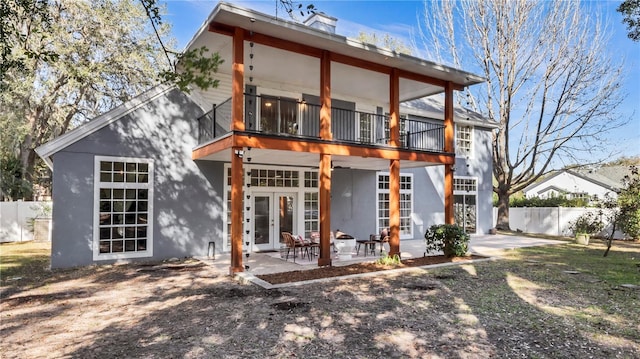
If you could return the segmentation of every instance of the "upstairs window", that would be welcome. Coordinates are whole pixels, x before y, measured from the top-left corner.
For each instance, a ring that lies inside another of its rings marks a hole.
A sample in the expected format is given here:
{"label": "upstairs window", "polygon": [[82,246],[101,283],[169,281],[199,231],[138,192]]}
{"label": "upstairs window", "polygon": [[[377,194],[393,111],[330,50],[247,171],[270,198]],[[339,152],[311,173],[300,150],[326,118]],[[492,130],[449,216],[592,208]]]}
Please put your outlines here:
{"label": "upstairs window", "polygon": [[461,157],[472,158],[473,140],[473,126],[466,126],[456,125],[456,156]]}
{"label": "upstairs window", "polygon": [[290,134],[294,135],[298,134],[298,126],[297,121],[298,109],[296,100],[291,98],[282,98],[266,96],[262,96],[260,106],[260,131],[267,133]]}

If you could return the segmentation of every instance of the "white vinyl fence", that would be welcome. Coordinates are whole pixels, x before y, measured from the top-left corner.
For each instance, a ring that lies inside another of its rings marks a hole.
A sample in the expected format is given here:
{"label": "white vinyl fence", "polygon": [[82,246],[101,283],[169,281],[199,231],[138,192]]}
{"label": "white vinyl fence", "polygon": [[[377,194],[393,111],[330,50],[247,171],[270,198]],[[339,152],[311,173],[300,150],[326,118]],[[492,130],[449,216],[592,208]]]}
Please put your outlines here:
{"label": "white vinyl fence", "polygon": [[0,242],[15,242],[33,240],[51,240],[51,202],[31,202],[17,201],[15,202],[0,202]]}
{"label": "white vinyl fence", "polygon": [[[588,212],[600,213],[600,209],[596,208],[572,207],[513,207],[509,209],[509,220],[511,230],[518,230],[527,233],[543,234],[559,236],[574,236],[569,227],[570,223],[575,220],[581,215]],[[603,213],[601,220],[605,224],[605,228],[600,235],[607,236],[611,229],[611,224],[607,222],[607,217]],[[496,223],[497,213],[497,208],[493,208],[493,223]],[[614,238],[619,239],[624,238],[624,234],[617,232]]]}

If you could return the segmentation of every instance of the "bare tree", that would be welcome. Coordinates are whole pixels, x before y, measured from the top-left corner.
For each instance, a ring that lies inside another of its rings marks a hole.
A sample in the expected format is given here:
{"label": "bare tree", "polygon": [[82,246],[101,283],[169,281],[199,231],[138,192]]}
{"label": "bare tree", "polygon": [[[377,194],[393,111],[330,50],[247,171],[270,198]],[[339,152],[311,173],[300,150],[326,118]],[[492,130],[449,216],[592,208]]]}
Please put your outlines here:
{"label": "bare tree", "polygon": [[435,60],[480,73],[486,78],[486,84],[467,90],[467,105],[501,125],[493,137],[493,173],[496,181],[493,188],[498,197],[498,215],[496,228],[509,230],[509,197],[532,183],[556,166],[598,161],[608,157],[606,133],[628,122],[616,114],[615,110],[621,101],[622,59],[614,59],[615,53],[607,48],[608,38],[607,28],[600,18],[589,12],[588,5],[576,1],[480,0],[461,0],[457,1],[425,1],[423,17],[420,33],[424,46]]}
{"label": "bare tree", "polygon": [[392,51],[408,55],[412,55],[412,51],[411,47],[407,46],[403,41],[393,37],[387,33],[381,35],[374,33],[369,33],[360,31],[357,39],[362,42],[391,50]]}

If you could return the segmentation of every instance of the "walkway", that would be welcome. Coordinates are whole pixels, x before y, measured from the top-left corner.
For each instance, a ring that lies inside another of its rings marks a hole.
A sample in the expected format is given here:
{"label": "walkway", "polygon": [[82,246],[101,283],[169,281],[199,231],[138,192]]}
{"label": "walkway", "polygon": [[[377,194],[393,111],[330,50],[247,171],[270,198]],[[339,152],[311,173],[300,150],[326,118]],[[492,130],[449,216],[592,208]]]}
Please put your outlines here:
{"label": "walkway", "polygon": [[[495,256],[504,250],[525,247],[559,244],[566,243],[563,241],[497,234],[495,235],[471,235],[469,253],[487,256]],[[251,253],[248,258],[243,257],[243,264],[249,267],[245,270],[255,275],[262,274],[285,272],[299,270],[305,270],[317,268],[317,258],[311,261],[297,258],[295,264],[290,257],[288,261],[280,258],[278,252],[272,253]],[[421,257],[425,254],[425,240],[415,239],[413,240],[402,240],[400,246],[402,259]],[[228,274],[230,265],[230,253],[217,254],[215,260],[204,258],[197,258],[216,268],[220,273]],[[332,259],[332,265],[338,266],[367,261],[374,261],[378,257],[370,255],[365,257],[362,250],[358,256],[354,250],[352,260],[344,261],[337,258]]]}

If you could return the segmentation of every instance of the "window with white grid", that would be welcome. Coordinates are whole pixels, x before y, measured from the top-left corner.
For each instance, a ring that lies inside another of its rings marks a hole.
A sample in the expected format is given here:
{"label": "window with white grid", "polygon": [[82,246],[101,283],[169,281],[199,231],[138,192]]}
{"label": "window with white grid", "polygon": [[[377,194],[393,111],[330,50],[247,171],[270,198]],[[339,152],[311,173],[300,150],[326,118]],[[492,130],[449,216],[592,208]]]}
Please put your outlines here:
{"label": "window with white grid", "polygon": [[310,238],[312,232],[319,232],[319,207],[318,192],[304,192],[304,216],[305,234],[305,238]]}
{"label": "window with white grid", "polygon": [[454,179],[454,192],[477,192],[477,179],[474,178],[456,177]]}
{"label": "window with white grid", "polygon": [[251,185],[257,187],[282,187],[291,188],[299,186],[299,171],[295,170],[265,169],[251,169]]}
{"label": "window with white grid", "polygon": [[93,254],[94,260],[100,260],[140,257],[147,257],[152,255],[152,236],[153,170],[153,161],[146,159],[95,156],[94,179],[95,205],[94,210],[94,247]]}
{"label": "window with white grid", "polygon": [[456,155],[459,157],[472,157],[473,139],[473,126],[468,126],[456,125]]}
{"label": "window with white grid", "polygon": [[305,171],[304,174],[304,187],[307,188],[318,188],[318,173],[316,172]]}
{"label": "window with white grid", "polygon": [[[404,175],[400,175],[400,233],[401,237],[412,238],[412,223],[411,218],[413,202],[412,201],[413,196],[412,177],[411,173]],[[377,196],[377,222],[378,226],[377,230],[378,234],[382,229],[389,227],[389,211],[390,205],[389,200],[390,176],[386,173],[378,173]]]}

